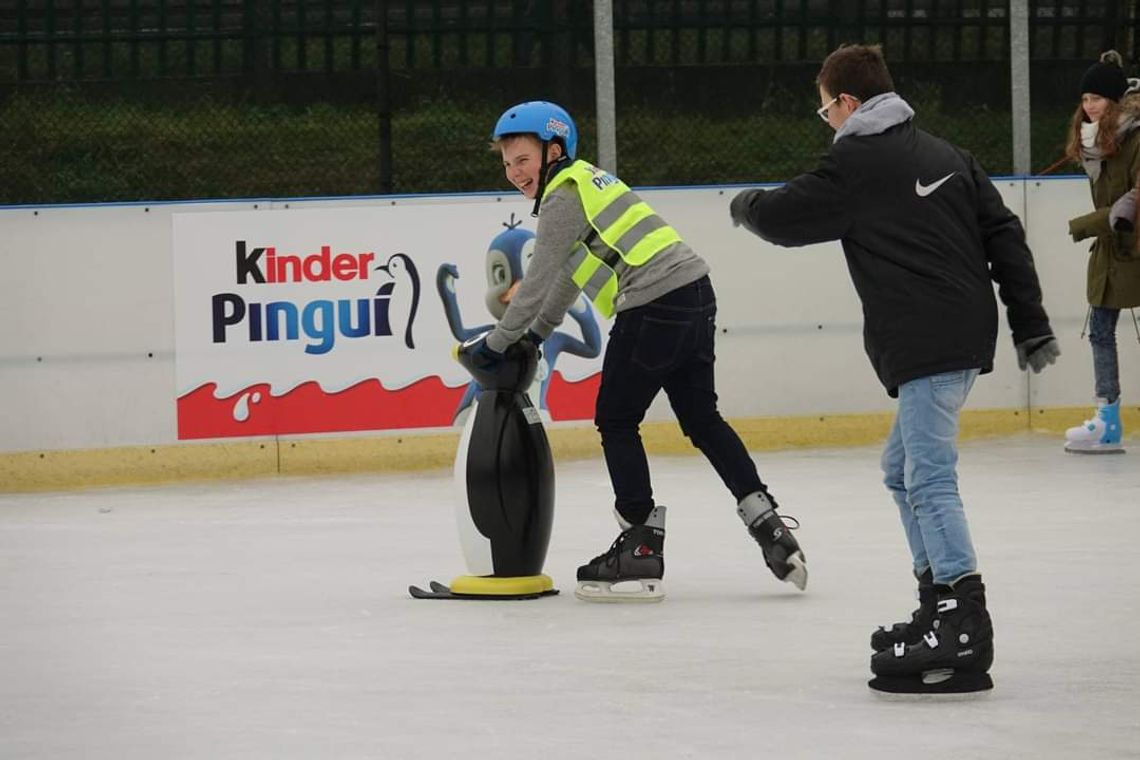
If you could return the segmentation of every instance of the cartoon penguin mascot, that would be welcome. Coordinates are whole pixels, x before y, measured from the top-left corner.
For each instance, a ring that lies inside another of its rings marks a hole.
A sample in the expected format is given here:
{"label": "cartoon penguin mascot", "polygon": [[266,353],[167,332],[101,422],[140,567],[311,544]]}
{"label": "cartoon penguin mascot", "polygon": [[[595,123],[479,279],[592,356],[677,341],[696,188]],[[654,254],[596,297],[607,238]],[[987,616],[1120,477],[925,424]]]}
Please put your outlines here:
{"label": "cartoon penguin mascot", "polygon": [[[529,230],[522,228],[512,212],[510,221],[502,223],[507,229],[492,239],[485,258],[486,290],[483,298],[487,309],[496,320],[501,319],[519,286],[534,250],[535,234]],[[578,323],[582,336],[581,340],[562,331],[555,331],[543,344],[530,394],[537,402],[537,410],[545,422],[551,420],[547,403],[547,395],[555,364],[562,352],[592,359],[600,354],[602,345],[601,332],[596,318],[585,296],[580,296],[567,314]],[[493,323],[470,328],[464,326],[456,294],[456,284],[459,274],[456,264],[444,263],[437,272],[436,284],[450,329],[457,340],[464,342],[493,328]],[[453,423],[462,425],[473,401],[481,390],[478,381],[471,381],[454,412]]]}
{"label": "cartoon penguin mascot", "polygon": [[[408,348],[415,349],[412,330],[416,315],[420,296],[420,284],[418,272],[412,259],[404,253],[396,253],[389,257],[385,264],[376,267],[376,271],[384,271],[393,281],[381,285],[377,292],[377,296],[389,298],[388,313],[408,314],[403,333],[404,343]],[[396,285],[401,285],[400,290],[407,293],[408,303],[396,307],[393,313],[391,301]],[[388,330],[393,329],[390,324]]]}
{"label": "cartoon penguin mascot", "polygon": [[454,579],[450,587],[432,581],[429,591],[410,585],[411,596],[423,599],[531,599],[558,593],[549,577],[542,573],[552,529],[554,500],[554,468],[549,444],[541,419],[525,391],[532,384],[538,361],[538,348],[526,337],[509,347],[500,361],[482,365],[472,350],[486,333],[477,334],[455,349],[455,356],[481,387],[462,433],[455,463],[458,528],[469,574]]}

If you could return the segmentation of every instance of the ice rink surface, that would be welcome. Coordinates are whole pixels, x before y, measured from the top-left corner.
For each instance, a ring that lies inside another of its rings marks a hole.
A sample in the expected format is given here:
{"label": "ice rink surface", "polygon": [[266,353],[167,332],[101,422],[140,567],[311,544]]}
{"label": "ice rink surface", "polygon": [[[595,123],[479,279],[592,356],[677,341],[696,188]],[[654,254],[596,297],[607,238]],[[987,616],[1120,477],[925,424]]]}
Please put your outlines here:
{"label": "ice rink surface", "polygon": [[797,517],[811,575],[806,594],[773,579],[711,468],[699,457],[653,458],[656,498],[668,506],[666,600],[660,605],[588,605],[573,598],[575,566],[606,549],[616,534],[608,482],[601,461],[558,463],[555,527],[546,568],[562,595],[528,602],[414,601],[407,584],[449,579],[465,571],[455,529],[452,473],[265,480],[0,497],[0,758],[540,758],[1140,758],[1140,443],[1127,456],[1066,456],[1056,438],[1026,437],[963,444],[959,474],[996,628],[995,692],[976,701],[945,703],[888,702],[868,692],[869,634],[877,624],[903,619],[914,606],[914,584],[895,507],[880,483],[877,448],[796,451],[754,455],[783,512]]}

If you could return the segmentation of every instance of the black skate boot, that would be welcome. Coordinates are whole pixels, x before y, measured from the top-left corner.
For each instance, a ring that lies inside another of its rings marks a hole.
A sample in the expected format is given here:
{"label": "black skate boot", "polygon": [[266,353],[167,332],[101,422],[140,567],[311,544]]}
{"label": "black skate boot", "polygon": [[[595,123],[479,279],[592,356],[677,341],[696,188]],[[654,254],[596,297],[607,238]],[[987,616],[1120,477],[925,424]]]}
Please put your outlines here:
{"label": "black skate boot", "polygon": [[882,626],[871,635],[871,648],[877,652],[892,648],[896,643],[914,644],[921,640],[924,634],[931,629],[937,630],[938,622],[936,618],[937,604],[937,593],[933,584],[933,571],[929,568],[917,577],[919,608],[913,611],[910,622],[895,623],[889,627]]}
{"label": "black skate boot", "polygon": [[778,579],[791,583],[801,590],[805,589],[808,577],[804,554],[782,518],[776,512],[776,502],[764,491],[758,491],[745,497],[738,505],[737,511],[752,537],[761,547],[766,564]]}
{"label": "black skate boot", "polygon": [[664,569],[663,554],[665,507],[659,506],[653,509],[644,524],[625,527],[607,551],[577,569],[578,584],[575,594],[579,599],[594,602],[660,602],[664,597],[662,580]]}
{"label": "black skate boot", "polygon": [[993,682],[988,672],[993,660],[993,626],[985,604],[985,588],[980,575],[972,575],[959,580],[953,587],[935,586],[938,596],[936,619],[939,625],[926,632],[918,643],[910,645],[900,642],[891,648],[872,655],[871,668],[876,677],[869,682],[870,688],[883,692],[918,695],[933,694],[965,694],[993,689]]}

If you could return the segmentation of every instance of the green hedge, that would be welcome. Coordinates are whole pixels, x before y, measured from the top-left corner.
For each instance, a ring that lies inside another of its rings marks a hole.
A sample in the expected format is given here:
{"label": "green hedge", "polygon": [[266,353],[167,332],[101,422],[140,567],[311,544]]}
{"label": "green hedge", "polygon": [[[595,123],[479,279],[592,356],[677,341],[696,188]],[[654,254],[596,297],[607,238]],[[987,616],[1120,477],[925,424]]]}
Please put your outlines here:
{"label": "green hedge", "polygon": [[[374,107],[357,104],[275,105],[170,97],[159,103],[123,97],[96,97],[61,87],[47,92],[13,94],[0,104],[0,204],[377,194],[380,190],[379,121]],[[811,111],[813,103],[799,100],[780,111],[742,115],[676,111],[663,113],[643,104],[618,109],[618,173],[632,185],[675,185],[781,181],[812,167],[832,135]],[[392,117],[393,192],[410,193],[508,189],[497,160],[488,150],[487,135],[503,104],[457,104],[442,99],[401,107]],[[919,125],[972,151],[992,174],[1011,173],[1009,114],[979,108],[968,111],[945,108],[934,97],[914,102]],[[1034,168],[1039,170],[1060,156],[1068,113],[1035,113],[1033,124]],[[579,155],[595,158],[593,119],[579,115],[583,136]]]}

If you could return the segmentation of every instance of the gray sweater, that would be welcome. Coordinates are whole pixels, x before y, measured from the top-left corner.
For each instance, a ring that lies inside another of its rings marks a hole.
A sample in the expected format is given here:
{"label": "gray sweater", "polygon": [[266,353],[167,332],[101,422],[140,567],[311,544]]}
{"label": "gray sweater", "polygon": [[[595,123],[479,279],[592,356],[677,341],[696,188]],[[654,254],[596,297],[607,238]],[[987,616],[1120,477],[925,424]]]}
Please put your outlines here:
{"label": "gray sweater", "polygon": [[[586,239],[590,229],[578,192],[572,184],[567,183],[552,191],[540,207],[535,250],[524,277],[505,313],[486,340],[490,349],[501,352],[521,338],[529,328],[545,339],[558,327],[580,290],[572,280],[573,271],[569,259],[577,243]],[[681,240],[656,254],[646,264],[629,268],[619,277],[615,308],[618,312],[644,305],[665,294],[699,279],[709,273],[708,264]]]}

